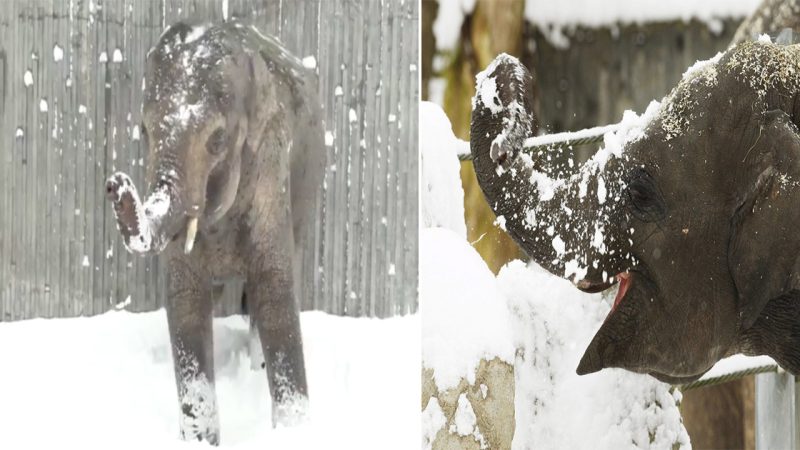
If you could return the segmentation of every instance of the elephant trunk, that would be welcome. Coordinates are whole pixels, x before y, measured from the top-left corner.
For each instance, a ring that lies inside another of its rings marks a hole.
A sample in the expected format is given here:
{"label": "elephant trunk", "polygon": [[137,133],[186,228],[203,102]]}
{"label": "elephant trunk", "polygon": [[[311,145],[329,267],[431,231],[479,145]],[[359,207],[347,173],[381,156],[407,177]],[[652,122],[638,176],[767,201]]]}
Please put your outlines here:
{"label": "elephant trunk", "polygon": [[185,226],[187,238],[185,245],[186,254],[191,251],[197,230],[197,214],[190,214],[187,224],[187,212],[181,197],[177,195],[179,191],[175,177],[163,176],[156,184],[152,191],[142,203],[137,190],[129,176],[120,171],[110,176],[106,183],[106,196],[112,203],[118,226],[126,247],[132,253],[144,255],[161,253],[173,237]]}
{"label": "elephant trunk", "polygon": [[588,291],[602,290],[611,285],[615,275],[625,270],[628,240],[615,218],[619,211],[621,161],[616,157],[601,162],[595,161],[573,169],[574,162],[555,151],[533,154],[524,152],[525,140],[537,132],[537,120],[533,113],[534,78],[517,59],[503,54],[478,76],[471,123],[471,150],[477,179],[489,204],[498,217],[498,222],[531,258],[553,274],[572,280],[579,288]]}

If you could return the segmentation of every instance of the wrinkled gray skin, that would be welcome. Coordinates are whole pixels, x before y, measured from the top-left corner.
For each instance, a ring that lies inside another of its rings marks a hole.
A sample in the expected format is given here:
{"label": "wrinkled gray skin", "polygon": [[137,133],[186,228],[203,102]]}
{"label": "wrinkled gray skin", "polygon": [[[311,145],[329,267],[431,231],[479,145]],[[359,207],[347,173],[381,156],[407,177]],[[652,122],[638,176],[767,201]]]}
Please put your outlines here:
{"label": "wrinkled gray skin", "polygon": [[[523,138],[536,134],[536,119],[532,113],[533,77],[516,59],[501,55],[485,78],[497,84],[499,112],[494,113],[478,94],[472,116],[471,146],[477,178],[492,209],[504,217],[507,230],[532,259],[557,276],[567,277],[585,292],[596,292],[612,287],[618,274],[631,277],[628,291],[606,319],[587,348],[577,370],[581,375],[617,366],[676,384],[697,379],[721,358],[734,354],[769,355],[792,374],[800,374],[800,219],[800,47],[747,42],[732,48],[718,61],[686,77],[664,100],[640,139],[626,143],[621,157],[612,157],[601,171],[580,168],[587,176],[585,196],[580,193],[580,181],[568,182],[551,200],[540,199],[537,185],[530,181],[532,173],[566,174],[570,167],[551,163],[557,155],[535,154],[528,160],[520,156]],[[578,278],[566,263],[576,261],[588,270]],[[564,253],[558,254],[553,244],[554,236],[564,240]],[[600,178],[608,194],[597,196]]]}
{"label": "wrinkled gray skin", "polygon": [[742,23],[737,30],[732,41],[731,46],[750,40],[754,40],[760,35],[766,33],[776,33],[786,29],[791,29],[795,34],[794,42],[800,41],[797,36],[800,31],[800,0],[763,0],[755,12]]}
{"label": "wrinkled gray skin", "polygon": [[[168,28],[147,56],[142,131],[149,148],[147,178],[150,195],[142,203],[130,179],[123,173],[112,174],[107,183],[107,195],[114,207],[120,231],[128,250],[142,254],[164,253],[168,261],[168,296],[166,305],[181,412],[181,434],[184,439],[219,443],[219,425],[215,397],[212,328],[213,285],[230,278],[244,279],[247,308],[260,337],[273,404],[273,424],[298,420],[308,395],[295,289],[300,253],[307,249],[305,231],[316,215],[316,199],[325,158],[320,107],[313,78],[279,43],[233,21],[200,31],[181,22]],[[189,222],[197,218],[197,232],[193,247],[186,244]]]}

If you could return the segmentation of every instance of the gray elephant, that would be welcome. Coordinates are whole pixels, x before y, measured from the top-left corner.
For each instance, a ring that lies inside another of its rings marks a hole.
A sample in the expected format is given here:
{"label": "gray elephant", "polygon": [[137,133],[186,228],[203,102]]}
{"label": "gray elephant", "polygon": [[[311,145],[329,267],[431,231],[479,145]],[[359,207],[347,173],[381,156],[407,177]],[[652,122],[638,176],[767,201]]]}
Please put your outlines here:
{"label": "gray elephant", "polygon": [[479,78],[471,125],[471,149],[478,181],[494,213],[504,217],[507,231],[535,262],[554,274],[569,279],[582,291],[599,292],[619,282],[619,289],[609,315],[589,345],[576,371],[582,375],[610,367],[624,368],[676,384],[697,379],[723,357],[738,353],[770,356],[791,373],[800,374],[800,174],[800,45],[782,46],[766,42],[743,42],[716,58],[694,67],[662,102],[640,136],[626,143],[618,154],[606,154],[574,169],[570,160],[558,152],[526,153],[523,141],[538,131],[532,107],[533,77],[516,59],[502,54]]}
{"label": "gray elephant", "polygon": [[178,23],[167,29],[147,56],[141,133],[149,148],[147,178],[150,194],[142,201],[128,175],[116,172],[106,182],[107,197],[111,201],[125,245],[130,252],[145,255],[165,253],[168,265],[168,291],[166,305],[180,406],[181,437],[219,443],[219,423],[215,397],[212,328],[213,286],[224,279],[245,279],[244,295],[249,313],[260,337],[272,401],[272,425],[301,419],[308,395],[295,284],[299,278],[300,253],[309,250],[307,233],[317,214],[316,198],[321,184],[325,157],[321,108],[316,92],[316,80],[279,42],[235,21],[213,26]]}

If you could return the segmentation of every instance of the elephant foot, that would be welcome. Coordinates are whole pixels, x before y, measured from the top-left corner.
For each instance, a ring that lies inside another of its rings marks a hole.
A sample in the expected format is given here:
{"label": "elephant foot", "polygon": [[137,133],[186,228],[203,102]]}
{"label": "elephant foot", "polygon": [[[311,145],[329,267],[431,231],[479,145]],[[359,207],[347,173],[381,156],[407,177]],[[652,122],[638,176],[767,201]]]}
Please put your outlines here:
{"label": "elephant foot", "polygon": [[297,393],[286,397],[280,402],[273,402],[272,407],[272,422],[273,428],[280,427],[293,427],[307,422],[309,414],[309,401],[307,396],[302,394]]}
{"label": "elephant foot", "polygon": [[207,381],[204,375],[200,375],[186,382],[181,400],[180,425],[181,439],[188,441],[205,441],[213,445],[219,445],[219,421],[216,397],[213,385]]}
{"label": "elephant foot", "polygon": [[201,442],[206,442],[213,446],[219,446],[219,432],[218,428],[213,430],[207,430],[203,431],[197,430],[193,431],[181,430],[181,439],[188,442],[196,441]]}

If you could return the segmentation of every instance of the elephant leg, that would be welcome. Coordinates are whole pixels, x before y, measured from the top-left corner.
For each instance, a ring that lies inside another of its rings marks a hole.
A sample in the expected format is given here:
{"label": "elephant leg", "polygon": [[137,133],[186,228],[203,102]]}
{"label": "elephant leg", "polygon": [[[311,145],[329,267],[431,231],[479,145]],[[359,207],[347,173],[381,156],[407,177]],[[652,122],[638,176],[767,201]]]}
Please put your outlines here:
{"label": "elephant leg", "polygon": [[188,441],[193,440],[206,441],[213,445],[219,445],[219,422],[214,384],[213,333],[212,328],[213,310],[210,278],[199,264],[193,264],[185,258],[180,257],[169,260],[169,274],[168,297],[166,306],[180,409],[179,418],[181,438]]}
{"label": "elephant leg", "polygon": [[248,348],[251,361],[251,369],[255,371],[265,368],[265,360],[261,342],[256,321],[251,318],[250,320]]}
{"label": "elephant leg", "polygon": [[248,317],[249,326],[248,347],[248,352],[250,359],[251,370],[256,371],[263,369],[265,365],[263,353],[256,323],[252,318],[248,307],[246,291],[242,291],[242,314]]}
{"label": "elephant leg", "polygon": [[[275,249],[257,258],[264,263],[257,266],[248,277],[246,288],[251,314],[251,320],[256,324],[265,360],[272,403],[272,426],[293,424],[303,420],[306,414],[308,402],[308,393],[298,307],[294,293],[292,275],[293,270],[291,244],[289,248]],[[276,240],[282,243],[291,242],[291,234],[288,240]]]}

